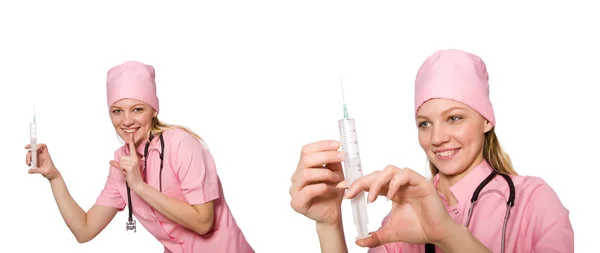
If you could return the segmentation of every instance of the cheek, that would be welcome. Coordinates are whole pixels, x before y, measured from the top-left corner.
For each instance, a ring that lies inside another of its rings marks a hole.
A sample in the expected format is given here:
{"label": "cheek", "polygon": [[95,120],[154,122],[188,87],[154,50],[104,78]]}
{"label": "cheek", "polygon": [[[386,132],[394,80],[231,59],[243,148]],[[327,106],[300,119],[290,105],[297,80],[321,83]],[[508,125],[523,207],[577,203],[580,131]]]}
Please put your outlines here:
{"label": "cheek", "polygon": [[152,122],[153,116],[152,114],[144,114],[143,116],[142,114],[138,121],[142,126],[146,127],[150,127]]}
{"label": "cheek", "polygon": [[117,117],[111,116],[111,121],[114,128],[116,128],[120,125],[120,121]]}
{"label": "cheek", "polygon": [[464,146],[470,146],[468,147],[476,146],[476,147],[480,145],[482,141],[483,132],[481,128],[471,125],[466,125],[463,127],[458,131],[456,131],[454,136],[456,140],[462,144]]}
{"label": "cheek", "polygon": [[419,143],[423,150],[428,150],[430,142],[430,134],[425,131],[421,130],[419,130],[418,135]]}

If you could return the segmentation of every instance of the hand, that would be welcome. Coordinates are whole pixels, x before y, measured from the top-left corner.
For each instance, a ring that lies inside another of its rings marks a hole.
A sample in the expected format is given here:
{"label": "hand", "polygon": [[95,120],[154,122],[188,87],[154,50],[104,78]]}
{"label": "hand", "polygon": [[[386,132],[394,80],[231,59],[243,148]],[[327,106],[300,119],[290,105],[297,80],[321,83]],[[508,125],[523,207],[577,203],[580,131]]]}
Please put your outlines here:
{"label": "hand", "polygon": [[441,242],[452,230],[456,224],[448,214],[441,200],[433,183],[411,169],[400,169],[390,165],[382,171],[377,171],[362,177],[353,182],[345,194],[348,199],[357,195],[361,190],[368,191],[367,202],[374,202],[379,195],[384,196],[393,201],[392,208],[388,222],[377,231],[372,233],[370,237],[356,241],[357,245],[365,247],[374,247],[391,242],[402,242],[414,244],[435,243]]}
{"label": "hand", "polygon": [[344,157],[344,153],[336,150],[340,147],[340,143],[336,141],[321,141],[305,145],[302,149],[301,156],[296,170],[291,179],[292,183],[288,193],[292,196],[291,205],[294,210],[319,223],[326,224],[333,224],[341,220],[341,202],[343,198],[343,190],[334,186],[344,179],[341,162]]}
{"label": "hand", "polygon": [[129,156],[121,156],[119,162],[112,160],[110,161],[110,165],[122,171],[122,172],[126,179],[128,186],[132,189],[136,188],[145,182],[143,181],[141,175],[140,166],[133,135],[131,134],[128,141],[129,149]]}
{"label": "hand", "polygon": [[[32,168],[27,172],[30,174],[40,174],[49,180],[53,180],[61,175],[54,165],[51,158],[46,144],[39,144],[36,146],[37,158],[37,168]],[[31,167],[32,159],[32,152],[30,144],[27,144],[25,147],[28,151],[26,155],[26,164]]]}

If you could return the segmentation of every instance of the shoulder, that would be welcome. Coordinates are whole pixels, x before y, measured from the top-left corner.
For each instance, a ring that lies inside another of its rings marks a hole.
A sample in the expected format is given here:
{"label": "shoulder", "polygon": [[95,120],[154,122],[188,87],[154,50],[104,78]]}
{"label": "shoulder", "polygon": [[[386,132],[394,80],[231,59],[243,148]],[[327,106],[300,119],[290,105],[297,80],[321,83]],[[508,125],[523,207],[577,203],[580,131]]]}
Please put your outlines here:
{"label": "shoulder", "polygon": [[511,178],[515,186],[515,190],[522,192],[518,195],[524,195],[524,197],[536,197],[542,195],[546,195],[554,192],[553,188],[541,177],[534,176],[513,175]]}
{"label": "shoulder", "polygon": [[516,197],[521,199],[519,200],[515,200],[523,210],[531,215],[537,216],[543,213],[557,215],[562,215],[569,212],[563,205],[558,195],[552,187],[545,180],[540,177],[532,176],[511,176],[515,185]]}
{"label": "shoulder", "polygon": [[171,150],[178,151],[186,150],[189,151],[208,151],[203,142],[203,141],[198,139],[190,133],[184,129],[177,127],[163,131],[163,136],[165,140],[165,146],[170,148]]}
{"label": "shoulder", "polygon": [[178,127],[176,127],[166,130],[162,133],[165,139],[166,139],[170,140],[168,141],[177,142],[195,140],[197,139],[194,136],[183,129]]}
{"label": "shoulder", "polygon": [[563,249],[559,252],[573,252],[573,230],[570,219],[570,211],[566,208],[553,188],[543,178],[532,176],[512,176],[515,186],[516,195],[514,208],[518,209],[516,216],[518,220],[521,220],[520,226],[522,231],[531,237],[533,247],[535,252],[545,252],[547,251],[558,252],[558,248]]}
{"label": "shoulder", "polygon": [[[542,178],[540,177],[524,175],[511,175],[510,178],[511,179],[515,189],[515,195],[520,198],[519,202],[523,203],[523,198],[529,198],[547,194],[553,191],[552,187]],[[505,179],[500,176],[496,176],[493,180],[492,188],[508,193],[509,191],[509,187]]]}

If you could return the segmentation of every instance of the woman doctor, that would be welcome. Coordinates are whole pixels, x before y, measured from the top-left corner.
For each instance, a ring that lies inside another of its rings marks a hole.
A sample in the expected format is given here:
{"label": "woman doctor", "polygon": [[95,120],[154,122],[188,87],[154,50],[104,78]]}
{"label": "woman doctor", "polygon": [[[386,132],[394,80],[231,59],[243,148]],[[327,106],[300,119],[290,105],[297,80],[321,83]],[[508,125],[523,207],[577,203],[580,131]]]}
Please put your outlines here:
{"label": "woman doctor", "polygon": [[[111,120],[117,134],[128,143],[116,150],[108,172],[108,179],[95,204],[86,213],[71,197],[60,173],[54,165],[46,145],[38,145],[38,168],[32,168],[29,173],[42,175],[48,179],[61,214],[67,225],[79,242],[83,243],[91,240],[100,233],[115,216],[117,212],[123,210],[128,204],[129,218],[126,230],[135,230],[136,221],[131,217],[133,213],[140,223],[164,245],[164,252],[180,253],[189,252],[254,253],[238,226],[224,198],[222,188],[211,153],[205,148],[199,136],[183,127],[166,124],[158,120],[159,105],[155,85],[155,71],[153,67],[139,62],[130,61],[109,69],[107,76],[108,109]],[[31,151],[27,151],[26,160],[28,165],[31,161]]]}
{"label": "woman doctor", "polygon": [[[388,252],[508,252],[565,253],[574,251],[574,237],[569,218],[569,213],[550,186],[542,178],[517,175],[507,155],[502,151],[494,130],[496,124],[493,110],[488,95],[488,74],[484,63],[478,56],[458,50],[443,50],[435,53],[426,60],[418,72],[415,84],[415,123],[418,129],[418,139],[429,160],[433,179],[427,179],[409,168],[399,168],[391,165],[382,170],[363,176],[350,185],[344,181],[341,163],[344,156],[337,141],[321,141],[304,145],[296,172],[292,175],[291,204],[294,210],[315,221],[322,252],[347,252],[342,226],[340,201],[344,198],[352,198],[363,190],[368,191],[367,201],[372,202],[380,195],[392,201],[392,209],[382,222],[382,227],[365,238],[355,241],[359,246],[370,247],[369,253]],[[477,203],[470,214],[471,203],[474,199]]]}

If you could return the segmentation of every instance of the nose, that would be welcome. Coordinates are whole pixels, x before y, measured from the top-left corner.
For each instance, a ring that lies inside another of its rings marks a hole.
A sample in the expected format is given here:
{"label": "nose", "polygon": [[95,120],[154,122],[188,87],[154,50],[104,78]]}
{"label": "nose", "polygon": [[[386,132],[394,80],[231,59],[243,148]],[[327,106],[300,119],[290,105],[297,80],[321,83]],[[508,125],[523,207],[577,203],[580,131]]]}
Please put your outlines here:
{"label": "nose", "polygon": [[441,126],[435,126],[437,127],[433,127],[433,131],[431,131],[432,137],[431,135],[432,145],[436,146],[440,146],[449,141],[449,134],[447,133],[447,129]]}
{"label": "nose", "polygon": [[126,113],[126,114],[123,121],[123,125],[128,126],[130,126],[134,124],[134,120],[132,115],[128,113]]}

